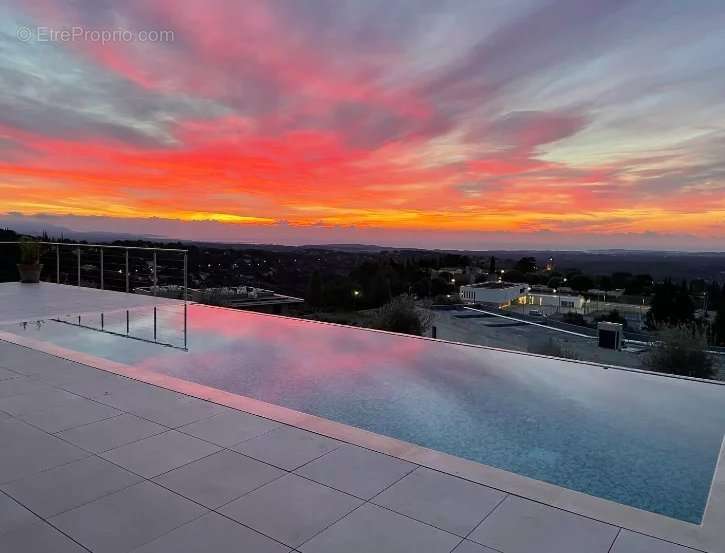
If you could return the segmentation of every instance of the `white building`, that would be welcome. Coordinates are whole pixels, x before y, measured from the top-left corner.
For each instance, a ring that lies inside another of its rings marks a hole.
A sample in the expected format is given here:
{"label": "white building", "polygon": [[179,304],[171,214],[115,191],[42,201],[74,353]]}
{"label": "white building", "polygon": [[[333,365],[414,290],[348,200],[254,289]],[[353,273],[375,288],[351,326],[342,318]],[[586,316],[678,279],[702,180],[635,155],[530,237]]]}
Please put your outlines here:
{"label": "white building", "polygon": [[461,298],[464,303],[486,303],[495,304],[499,306],[507,306],[514,300],[526,295],[528,288],[528,284],[500,282],[484,282],[479,284],[465,285],[460,287],[459,292]]}
{"label": "white building", "polygon": [[518,302],[533,307],[554,307],[561,311],[574,311],[579,312],[583,309],[585,302],[585,298],[580,295],[575,295],[552,293],[544,293],[531,291]]}

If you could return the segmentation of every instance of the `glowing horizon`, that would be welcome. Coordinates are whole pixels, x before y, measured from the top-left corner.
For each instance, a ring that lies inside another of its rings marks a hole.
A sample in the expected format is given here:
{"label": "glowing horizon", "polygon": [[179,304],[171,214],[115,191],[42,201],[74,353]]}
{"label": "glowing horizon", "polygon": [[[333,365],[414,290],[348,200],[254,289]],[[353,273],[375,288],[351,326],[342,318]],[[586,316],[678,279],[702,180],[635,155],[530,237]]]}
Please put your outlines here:
{"label": "glowing horizon", "polygon": [[[721,57],[725,9],[716,2],[680,7],[679,3],[615,0],[594,4],[572,0],[504,2],[257,2],[138,0],[109,2],[47,0],[0,5],[0,83],[0,215],[54,218],[87,230],[95,220],[100,230],[136,228],[188,239],[204,227],[204,239],[241,240],[250,233],[267,233],[269,242],[289,242],[311,236],[381,236],[390,243],[425,244],[436,234],[453,248],[486,234],[516,235],[520,241],[550,233],[574,243],[577,235],[615,246],[633,235],[651,247],[666,247],[674,241],[685,246],[725,243],[725,63]],[[57,32],[79,29],[86,34],[64,39]],[[120,33],[105,42],[97,37],[112,30]]]}

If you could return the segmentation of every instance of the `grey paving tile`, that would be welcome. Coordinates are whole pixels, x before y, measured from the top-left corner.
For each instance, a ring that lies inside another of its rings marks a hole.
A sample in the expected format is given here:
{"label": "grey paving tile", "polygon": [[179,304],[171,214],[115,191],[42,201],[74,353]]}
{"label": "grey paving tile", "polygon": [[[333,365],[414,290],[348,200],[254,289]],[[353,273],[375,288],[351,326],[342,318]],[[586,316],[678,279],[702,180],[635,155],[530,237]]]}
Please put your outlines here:
{"label": "grey paving tile", "polygon": [[0,342],[0,359],[2,359],[2,366],[13,370],[24,375],[31,376],[48,372],[53,373],[58,371],[58,367],[64,368],[71,362],[39,351],[6,342]]}
{"label": "grey paving tile", "polygon": [[285,474],[284,471],[234,452],[224,450],[166,473],[156,478],[156,482],[184,496],[212,509],[219,507]]}
{"label": "grey paving tile", "polygon": [[88,401],[83,398],[63,390],[50,387],[26,394],[16,395],[0,399],[0,410],[4,411],[14,416],[22,416],[31,413],[61,407],[72,402],[81,401]]}
{"label": "grey paving tile", "polygon": [[1,367],[0,368],[0,381],[3,381],[11,379],[21,378],[23,376],[19,374],[8,369]]}
{"label": "grey paving tile", "polygon": [[356,446],[345,445],[295,471],[296,473],[318,482],[364,499],[370,499],[395,482],[416,468],[414,464]]}
{"label": "grey paving tile", "polygon": [[503,492],[429,469],[420,467],[371,500],[375,503],[439,528],[464,537],[480,523],[507,495]]}
{"label": "grey paving tile", "polygon": [[450,553],[462,538],[368,503],[364,505],[313,538],[299,548],[302,553],[395,553]]}
{"label": "grey paving tile", "polygon": [[114,463],[119,465],[147,478],[152,478],[173,469],[216,452],[221,449],[214,445],[176,431],[172,430],[104,452],[100,455]]}
{"label": "grey paving tile", "polygon": [[463,540],[453,551],[452,553],[501,553],[494,550],[467,540]]}
{"label": "grey paving tile", "polygon": [[508,496],[499,507],[481,523],[467,539],[507,553],[561,553],[567,551],[594,553],[608,553],[618,531],[616,527],[551,507],[513,496]]}
{"label": "grey paving tile", "polygon": [[34,522],[40,520],[39,518],[12,498],[0,492],[0,534],[16,528],[22,525]]}
{"label": "grey paving tile", "polygon": [[87,452],[16,419],[2,419],[0,423],[0,444],[2,444],[2,455],[0,455],[0,484],[12,481],[28,475],[88,456]]}
{"label": "grey paving tile", "polygon": [[289,474],[246,495],[222,508],[220,512],[244,524],[292,547],[298,546],[360,505],[361,501],[348,495],[291,474]]}
{"label": "grey paving tile", "polygon": [[55,386],[82,396],[88,398],[93,399],[110,395],[112,391],[129,386],[129,383],[136,382],[131,379],[105,371],[81,365],[77,365],[69,374],[55,375],[50,376],[42,375],[42,381],[51,383]]}
{"label": "grey paving tile", "polygon": [[46,392],[52,389],[51,387],[40,382],[34,381],[27,378],[17,378],[0,381],[0,398],[8,398],[13,396],[37,393],[42,392]]}
{"label": "grey paving tile", "polygon": [[237,451],[265,462],[290,471],[297,469],[304,464],[317,458],[333,450],[342,445],[339,441],[300,429],[288,426],[283,426],[257,437],[245,441],[232,448]]}
{"label": "grey paving tile", "polygon": [[57,387],[63,387],[67,384],[75,382],[84,382],[91,381],[100,374],[109,374],[104,371],[88,366],[55,357],[49,357],[47,362],[43,363],[42,367],[35,369],[29,377]]}
{"label": "grey paving tile", "polygon": [[285,553],[291,549],[271,539],[215,513],[210,513],[177,529],[137,549],[132,553],[246,553]]}
{"label": "grey paving tile", "polygon": [[11,553],[88,553],[85,549],[39,518],[36,522],[20,526],[10,531],[0,535],[0,551]]}
{"label": "grey paving tile", "polygon": [[158,423],[171,428],[179,427],[228,410],[221,406],[195,398],[147,384],[132,382],[118,384],[119,389],[107,395],[94,397],[93,399]]}
{"label": "grey paving tile", "polygon": [[76,396],[77,400],[71,401],[44,409],[33,411],[19,417],[23,420],[50,433],[54,433],[90,423],[110,418],[122,414],[117,409]]}
{"label": "grey paving tile", "polygon": [[99,453],[125,445],[167,431],[165,427],[129,414],[124,414],[119,416],[63,431],[55,434],[59,437],[91,452]]}
{"label": "grey paving tile", "polygon": [[139,396],[150,397],[156,391],[166,393],[157,387],[143,382],[127,378],[108,372],[102,372],[89,378],[70,382],[59,385],[64,389],[85,397],[96,400],[123,410],[128,407],[134,407],[139,404],[134,399]]}
{"label": "grey paving tile", "polygon": [[140,477],[95,456],[91,456],[4,485],[2,489],[38,515],[47,518],[97,499],[108,494],[140,482]]}
{"label": "grey paving tile", "polygon": [[617,538],[614,545],[611,550],[611,553],[697,553],[692,549],[626,530],[622,529]]}
{"label": "grey paving tile", "polygon": [[153,483],[145,481],[52,518],[50,522],[92,551],[107,553],[125,553],[151,541],[184,524],[204,514],[207,510]]}
{"label": "grey paving tile", "polygon": [[224,447],[229,447],[279,427],[279,423],[236,410],[228,410],[222,413],[179,428],[183,432],[206,440]]}

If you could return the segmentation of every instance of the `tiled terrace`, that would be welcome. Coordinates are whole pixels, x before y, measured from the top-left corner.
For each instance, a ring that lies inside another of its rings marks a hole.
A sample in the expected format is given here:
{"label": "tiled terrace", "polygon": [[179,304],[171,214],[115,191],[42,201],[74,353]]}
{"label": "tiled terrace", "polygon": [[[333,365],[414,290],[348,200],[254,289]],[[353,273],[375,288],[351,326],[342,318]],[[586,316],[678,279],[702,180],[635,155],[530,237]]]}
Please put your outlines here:
{"label": "tiled terrace", "polygon": [[256,552],[365,553],[691,553],[695,550],[535,501],[363,447],[191,395],[181,393],[0,340],[0,551],[11,553],[127,553]]}

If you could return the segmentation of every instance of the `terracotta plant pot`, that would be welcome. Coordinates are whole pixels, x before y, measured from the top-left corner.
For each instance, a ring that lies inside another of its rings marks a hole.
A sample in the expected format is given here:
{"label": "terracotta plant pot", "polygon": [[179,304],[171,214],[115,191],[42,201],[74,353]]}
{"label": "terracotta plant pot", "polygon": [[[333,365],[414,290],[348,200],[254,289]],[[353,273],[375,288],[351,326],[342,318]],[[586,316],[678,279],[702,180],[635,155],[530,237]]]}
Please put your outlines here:
{"label": "terracotta plant pot", "polygon": [[17,264],[17,268],[20,276],[20,281],[23,283],[38,283],[40,280],[40,275],[44,264],[34,263],[36,264]]}

